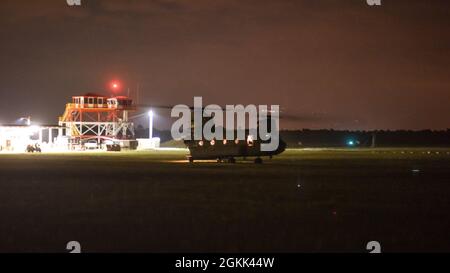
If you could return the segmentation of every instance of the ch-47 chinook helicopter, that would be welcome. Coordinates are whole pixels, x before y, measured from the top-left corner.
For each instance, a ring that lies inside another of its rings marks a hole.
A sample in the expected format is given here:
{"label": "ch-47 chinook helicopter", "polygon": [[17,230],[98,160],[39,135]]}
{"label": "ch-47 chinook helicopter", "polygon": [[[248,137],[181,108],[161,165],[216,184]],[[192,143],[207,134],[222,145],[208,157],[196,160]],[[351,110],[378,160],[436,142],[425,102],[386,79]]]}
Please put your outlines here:
{"label": "ch-47 chinook helicopter", "polygon": [[264,156],[271,158],[275,155],[281,154],[286,148],[286,144],[281,138],[278,148],[273,151],[261,151],[261,140],[257,139],[253,139],[251,135],[246,131],[247,140],[227,140],[217,141],[213,140],[209,141],[199,140],[200,141],[190,140],[186,140],[184,141],[190,152],[188,159],[191,164],[195,160],[217,160],[217,162],[223,162],[234,163],[236,162],[235,158],[240,157],[245,159],[248,157],[255,157],[254,162],[257,164],[261,164]]}
{"label": "ch-47 chinook helicopter", "polygon": [[[245,140],[239,140],[237,137],[237,130],[234,130],[233,134],[236,139],[211,140],[207,140],[203,137],[199,140],[183,140],[184,143],[189,150],[189,154],[187,158],[191,164],[196,160],[217,160],[217,162],[234,163],[236,162],[236,158],[241,158],[245,159],[250,158],[254,158],[254,163],[259,164],[263,163],[262,157],[267,157],[271,159],[273,156],[278,155],[285,151],[287,144],[279,137],[278,146],[274,151],[264,151],[260,148],[262,144],[271,142],[269,140],[263,140],[250,134],[250,130],[244,130]],[[258,127],[255,131],[259,131],[259,126],[261,122],[267,122],[267,128],[271,128],[272,117],[269,111],[265,119],[258,120]],[[143,105],[146,107],[165,109],[171,109],[174,107],[164,106],[157,106]],[[202,117],[202,124],[204,125],[213,117]],[[191,135],[193,135],[194,127],[194,119],[191,119]],[[214,128],[218,130],[224,130],[224,137],[226,134],[226,128]],[[195,111],[193,107],[190,107],[191,111]]]}
{"label": "ch-47 chinook helicopter", "polygon": [[[261,148],[261,144],[270,142],[270,140],[263,140],[250,134],[250,130],[244,130],[245,139],[241,140],[237,138],[237,130],[234,130],[233,134],[235,137],[234,139],[213,140],[200,139],[202,140],[184,140],[184,143],[189,150],[190,154],[187,158],[191,164],[195,160],[216,160],[219,162],[235,163],[237,158],[241,158],[245,159],[249,157],[254,158],[254,163],[259,164],[263,163],[262,157],[267,157],[271,158],[276,155],[280,154],[286,150],[286,143],[280,138],[278,146],[274,151],[263,151]],[[271,117],[270,115],[264,120],[259,120],[257,131],[259,130],[259,123],[264,122],[271,123]],[[205,124],[210,118],[203,118],[203,124]],[[215,128],[218,130],[224,130],[224,135],[226,135],[225,128]]]}

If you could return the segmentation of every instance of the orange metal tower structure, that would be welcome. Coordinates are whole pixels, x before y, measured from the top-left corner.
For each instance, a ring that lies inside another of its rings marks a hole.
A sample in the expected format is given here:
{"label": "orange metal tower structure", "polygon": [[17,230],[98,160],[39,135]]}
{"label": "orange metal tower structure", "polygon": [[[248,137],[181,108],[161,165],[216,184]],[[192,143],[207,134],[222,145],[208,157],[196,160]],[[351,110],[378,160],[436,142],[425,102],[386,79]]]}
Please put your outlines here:
{"label": "orange metal tower structure", "polygon": [[66,133],[70,140],[70,145],[81,145],[88,140],[95,139],[99,144],[104,140],[117,140],[134,139],[134,134],[133,123],[128,120],[129,112],[136,110],[131,99],[125,96],[107,97],[91,93],[85,95],[72,97],[72,102],[67,104],[64,114],[59,119],[59,125],[66,128]]}

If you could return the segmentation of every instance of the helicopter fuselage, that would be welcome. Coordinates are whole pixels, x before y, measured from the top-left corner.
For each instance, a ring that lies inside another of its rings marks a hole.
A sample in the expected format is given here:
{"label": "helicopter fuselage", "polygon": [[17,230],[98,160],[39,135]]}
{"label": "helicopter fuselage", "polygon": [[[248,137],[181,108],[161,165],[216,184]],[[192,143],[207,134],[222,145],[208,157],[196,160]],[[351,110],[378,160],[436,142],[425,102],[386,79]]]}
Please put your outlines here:
{"label": "helicopter fuselage", "polygon": [[190,156],[188,157],[190,161],[197,160],[218,160],[229,159],[237,157],[254,157],[258,158],[266,156],[271,157],[282,153],[286,148],[286,143],[280,139],[279,147],[273,151],[261,151],[261,141],[257,140],[253,141],[233,140],[211,141],[202,140],[198,141],[190,140],[184,141],[190,152]]}

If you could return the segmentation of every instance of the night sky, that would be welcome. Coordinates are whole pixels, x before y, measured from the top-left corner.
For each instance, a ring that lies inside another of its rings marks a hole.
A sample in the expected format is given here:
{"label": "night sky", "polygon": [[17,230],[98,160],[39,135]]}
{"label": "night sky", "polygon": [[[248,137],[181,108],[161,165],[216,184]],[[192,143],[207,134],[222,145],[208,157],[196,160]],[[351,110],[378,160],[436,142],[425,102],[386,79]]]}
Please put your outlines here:
{"label": "night sky", "polygon": [[441,129],[450,127],[450,1],[426,0],[418,1],[382,0],[382,7],[369,7],[364,0],[292,0],[288,1],[242,0],[135,0],[82,0],[82,7],[69,7],[64,0],[0,0],[0,122],[11,123],[19,117],[31,115],[34,121],[44,123],[56,123],[70,97],[88,92],[107,93],[107,83],[113,79],[120,79],[134,97],[137,83],[141,91],[141,104],[192,104],[194,95],[202,95],[205,103],[226,104],[279,104],[286,114],[309,117],[297,121],[283,120],[282,128],[393,129]]}

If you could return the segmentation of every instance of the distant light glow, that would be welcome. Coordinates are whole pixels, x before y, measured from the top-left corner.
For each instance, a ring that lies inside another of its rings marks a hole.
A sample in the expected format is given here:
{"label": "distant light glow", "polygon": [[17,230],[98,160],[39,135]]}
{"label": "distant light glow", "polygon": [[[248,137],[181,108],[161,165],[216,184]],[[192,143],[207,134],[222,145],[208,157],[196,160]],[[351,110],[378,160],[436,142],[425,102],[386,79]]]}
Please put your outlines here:
{"label": "distant light glow", "polygon": [[112,92],[118,92],[120,91],[122,86],[120,82],[116,80],[110,82],[109,87]]}

